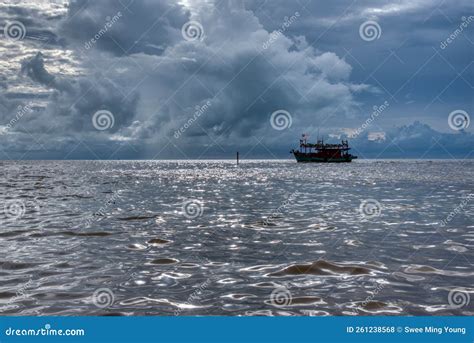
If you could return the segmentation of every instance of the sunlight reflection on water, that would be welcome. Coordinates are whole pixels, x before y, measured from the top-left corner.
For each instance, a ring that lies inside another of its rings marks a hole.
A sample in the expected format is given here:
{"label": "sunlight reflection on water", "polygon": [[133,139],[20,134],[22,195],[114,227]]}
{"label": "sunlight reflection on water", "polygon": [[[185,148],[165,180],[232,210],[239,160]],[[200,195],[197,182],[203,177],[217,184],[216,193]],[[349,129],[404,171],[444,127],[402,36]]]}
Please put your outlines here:
{"label": "sunlight reflection on water", "polygon": [[[416,315],[473,314],[472,302],[458,308],[448,305],[448,292],[454,287],[461,287],[472,297],[474,230],[472,204],[468,203],[443,226],[439,224],[473,191],[473,161],[364,161],[348,164],[297,164],[292,161],[242,161],[238,168],[233,161],[86,161],[2,162],[1,197],[6,210],[1,214],[0,249],[0,314],[33,315],[121,314],[126,315],[300,315],[412,314]],[[380,213],[370,217],[360,212],[361,202],[373,199],[380,205]],[[96,306],[92,296],[99,287],[113,291],[105,307]]]}

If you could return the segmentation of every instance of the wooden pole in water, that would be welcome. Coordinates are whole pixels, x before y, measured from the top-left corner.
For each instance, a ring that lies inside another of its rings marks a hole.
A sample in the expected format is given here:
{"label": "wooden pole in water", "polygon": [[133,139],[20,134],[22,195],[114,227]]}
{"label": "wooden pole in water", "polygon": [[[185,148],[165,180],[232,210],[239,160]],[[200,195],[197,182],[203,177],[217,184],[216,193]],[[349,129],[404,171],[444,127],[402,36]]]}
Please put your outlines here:
{"label": "wooden pole in water", "polygon": [[239,164],[239,152],[237,152],[236,155],[236,160],[238,166]]}

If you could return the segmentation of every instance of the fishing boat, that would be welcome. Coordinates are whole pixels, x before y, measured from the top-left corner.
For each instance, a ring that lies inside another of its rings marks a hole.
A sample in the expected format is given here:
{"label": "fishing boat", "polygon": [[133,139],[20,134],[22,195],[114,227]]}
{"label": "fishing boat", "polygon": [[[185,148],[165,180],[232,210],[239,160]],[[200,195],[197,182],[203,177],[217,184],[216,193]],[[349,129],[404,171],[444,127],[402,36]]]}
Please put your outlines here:
{"label": "fishing boat", "polygon": [[298,163],[299,162],[333,163],[350,162],[358,157],[349,153],[350,148],[347,140],[342,140],[340,144],[325,144],[323,140],[318,140],[315,144],[307,142],[307,135],[303,134],[300,143],[299,150],[294,150],[290,151],[295,157]]}

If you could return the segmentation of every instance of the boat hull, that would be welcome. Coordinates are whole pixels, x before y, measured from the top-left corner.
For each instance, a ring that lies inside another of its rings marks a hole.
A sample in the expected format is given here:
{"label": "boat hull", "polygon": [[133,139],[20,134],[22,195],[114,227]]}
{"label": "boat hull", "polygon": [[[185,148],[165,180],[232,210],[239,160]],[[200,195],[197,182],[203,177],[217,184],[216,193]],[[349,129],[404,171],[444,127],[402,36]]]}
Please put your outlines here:
{"label": "boat hull", "polygon": [[322,157],[314,156],[314,154],[307,154],[294,152],[295,159],[300,163],[345,163],[349,162],[358,157],[352,155],[341,157],[334,158],[330,157]]}

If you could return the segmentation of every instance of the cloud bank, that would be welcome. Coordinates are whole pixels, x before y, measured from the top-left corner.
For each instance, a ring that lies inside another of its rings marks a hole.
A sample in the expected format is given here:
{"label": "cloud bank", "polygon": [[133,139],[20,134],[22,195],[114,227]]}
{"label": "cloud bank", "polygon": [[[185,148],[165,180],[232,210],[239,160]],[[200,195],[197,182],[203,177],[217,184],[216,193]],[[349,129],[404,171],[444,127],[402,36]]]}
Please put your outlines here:
{"label": "cloud bank", "polygon": [[[207,1],[180,4],[173,1],[85,1],[3,4],[5,25],[16,21],[24,24],[26,33],[22,40],[14,40],[4,34],[0,46],[11,58],[0,66],[4,72],[0,84],[0,128],[4,158],[230,158],[238,149],[247,157],[285,157],[303,132],[337,138],[357,128],[367,119],[373,106],[388,101],[390,108],[375,119],[353,142],[355,148],[368,157],[401,156],[421,157],[469,155],[473,140],[470,126],[461,131],[451,131],[446,122],[450,110],[463,108],[472,113],[472,102],[454,97],[446,104],[434,90],[431,96],[436,100],[430,104],[426,99],[424,88],[416,84],[418,75],[427,71],[416,71],[397,95],[389,81],[379,81],[398,77],[388,67],[397,57],[411,65],[416,56],[404,56],[405,50],[370,69],[354,51],[353,43],[366,48],[366,61],[390,48],[366,42],[358,36],[359,25],[365,18],[391,21],[402,13],[414,16],[429,15],[430,5],[420,2],[396,7],[386,4],[363,2],[356,7],[336,5],[318,9],[312,1],[303,6],[281,2],[255,2]],[[99,131],[94,124],[94,113],[105,110],[113,115],[113,126]],[[288,114],[285,128],[276,128],[270,119],[277,110]],[[471,70],[468,66],[455,82],[467,83],[460,91],[467,92]],[[402,34],[385,28],[379,40]],[[325,37],[331,35],[341,40],[337,45],[324,43]],[[469,50],[457,47],[448,52],[456,55]],[[435,131],[421,122],[429,122],[445,133]],[[467,11],[462,3],[456,11]],[[434,58],[451,58],[438,53]],[[416,62],[426,63],[421,56]],[[348,35],[356,31],[357,38]],[[367,71],[360,76],[361,67]],[[30,110],[21,112],[19,106]]]}

